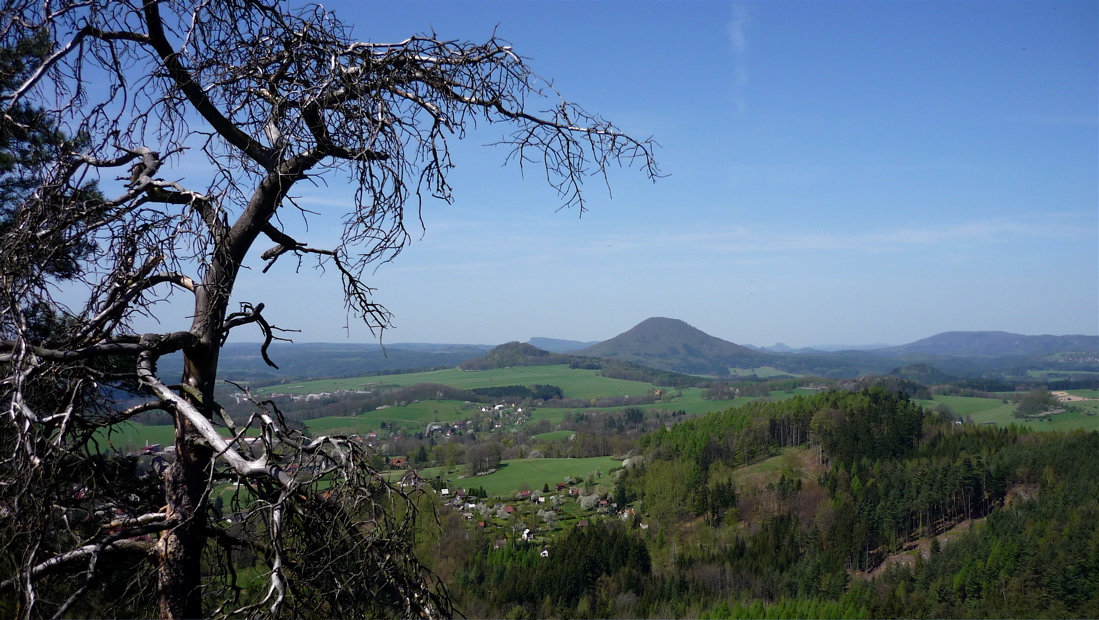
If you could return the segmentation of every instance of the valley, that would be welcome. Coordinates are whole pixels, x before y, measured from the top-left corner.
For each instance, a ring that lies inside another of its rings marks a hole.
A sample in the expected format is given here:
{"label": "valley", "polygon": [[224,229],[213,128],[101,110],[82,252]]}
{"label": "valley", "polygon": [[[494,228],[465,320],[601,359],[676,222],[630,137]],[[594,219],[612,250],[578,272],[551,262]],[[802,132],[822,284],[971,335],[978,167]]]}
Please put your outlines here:
{"label": "valley", "polygon": [[[1013,533],[1020,520],[1040,521],[1063,532],[1041,544],[1072,556],[1067,537],[1099,538],[1078,521],[1067,524],[1048,507],[1067,503],[1082,516],[1099,512],[1088,491],[1099,477],[1099,394],[1088,369],[1062,376],[998,373],[958,378],[925,361],[895,366],[887,373],[837,377],[788,372],[789,364],[762,358],[720,374],[692,375],[675,363],[656,369],[639,364],[640,354],[621,361],[510,343],[449,368],[321,379],[263,380],[220,388],[218,398],[230,412],[245,413],[259,401],[306,437],[347,436],[371,449],[378,472],[437,518],[420,522],[420,558],[441,576],[462,611],[474,617],[728,617],[958,615],[966,610],[999,615],[1036,614],[1020,586],[1067,597],[1069,615],[1091,608],[1033,573],[1042,561],[1074,575],[1096,559],[1048,558],[1033,539]],[[153,423],[127,425],[103,441],[131,455],[151,444],[171,444],[172,427]],[[1016,412],[1023,397],[1048,388],[1064,408],[1025,418]],[[688,331],[680,326],[654,341],[656,357],[675,358],[668,351],[702,352],[701,343],[673,342]],[[996,577],[971,566],[974,556],[995,564],[1004,545],[1012,545],[1012,564]],[[247,493],[225,488],[222,503],[251,501]],[[888,366],[914,360],[886,358]],[[1010,500],[1024,487],[1026,500]],[[586,566],[578,579],[567,571]]]}

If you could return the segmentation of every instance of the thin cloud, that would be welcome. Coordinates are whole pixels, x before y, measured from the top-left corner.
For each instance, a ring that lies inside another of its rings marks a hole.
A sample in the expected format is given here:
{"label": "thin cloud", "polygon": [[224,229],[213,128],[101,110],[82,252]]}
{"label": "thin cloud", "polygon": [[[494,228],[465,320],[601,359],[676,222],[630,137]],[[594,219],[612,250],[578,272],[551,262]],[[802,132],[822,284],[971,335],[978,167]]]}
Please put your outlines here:
{"label": "thin cloud", "polygon": [[783,231],[757,226],[740,226],[703,232],[669,232],[652,236],[619,235],[590,242],[582,251],[601,254],[658,250],[672,252],[688,251],[692,253],[733,254],[787,252],[835,252],[894,253],[943,246],[954,248],[969,246],[1012,243],[1028,239],[1040,240],[1076,238],[1094,234],[1094,229],[1074,223],[1072,215],[1055,213],[1032,218],[1000,218],[941,225],[909,226],[877,231]]}
{"label": "thin cloud", "polygon": [[728,35],[732,50],[732,57],[733,79],[732,94],[733,104],[737,112],[743,112],[747,109],[746,90],[749,83],[749,72],[746,60],[748,48],[747,26],[749,21],[748,9],[743,5],[732,6],[732,17],[728,25]]}

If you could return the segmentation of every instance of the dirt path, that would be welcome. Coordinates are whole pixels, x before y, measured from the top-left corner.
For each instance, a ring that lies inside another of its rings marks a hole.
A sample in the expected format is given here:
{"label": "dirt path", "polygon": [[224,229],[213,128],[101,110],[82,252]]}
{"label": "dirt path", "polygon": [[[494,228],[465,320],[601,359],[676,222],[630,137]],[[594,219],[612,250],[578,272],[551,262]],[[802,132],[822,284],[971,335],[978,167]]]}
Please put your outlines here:
{"label": "dirt path", "polygon": [[1066,391],[1052,391],[1051,395],[1061,402],[1095,401],[1099,399],[1094,399],[1070,394]]}
{"label": "dirt path", "polygon": [[963,521],[936,537],[927,537],[905,544],[902,551],[889,555],[877,566],[869,572],[857,571],[852,576],[873,579],[879,577],[891,567],[899,565],[911,566],[915,564],[916,556],[922,556],[925,560],[930,557],[931,540],[938,538],[941,547],[945,547],[955,538],[969,531],[970,527],[981,523],[986,519],[982,518]]}

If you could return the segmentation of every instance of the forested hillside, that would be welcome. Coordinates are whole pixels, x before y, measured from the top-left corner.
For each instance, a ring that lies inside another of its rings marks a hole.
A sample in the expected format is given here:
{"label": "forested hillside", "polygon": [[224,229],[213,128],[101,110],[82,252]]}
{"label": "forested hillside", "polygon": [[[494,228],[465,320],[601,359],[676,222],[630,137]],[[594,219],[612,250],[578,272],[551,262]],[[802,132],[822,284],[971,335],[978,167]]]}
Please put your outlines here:
{"label": "forested hillside", "polygon": [[872,387],[858,392],[835,391],[776,402],[758,402],[659,429],[641,438],[642,454],[628,460],[611,497],[620,511],[581,530],[570,530],[546,547],[521,542],[495,551],[488,540],[468,539],[462,560],[455,560],[452,586],[460,607],[478,617],[1094,617],[1099,611],[1099,433],[1029,433],[1021,430],[962,425],[948,415],[925,410],[904,395]]}

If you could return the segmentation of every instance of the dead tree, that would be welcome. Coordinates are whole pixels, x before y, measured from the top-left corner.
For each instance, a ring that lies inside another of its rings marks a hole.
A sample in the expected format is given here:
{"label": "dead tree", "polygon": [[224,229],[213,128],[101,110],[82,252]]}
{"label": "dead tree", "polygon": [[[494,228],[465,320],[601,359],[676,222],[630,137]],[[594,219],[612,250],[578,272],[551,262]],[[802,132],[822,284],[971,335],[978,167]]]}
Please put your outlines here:
{"label": "dead tree", "polygon": [[[449,600],[415,559],[410,544],[417,502],[389,486],[371,466],[371,455],[353,437],[305,437],[286,428],[276,408],[259,401],[249,420],[233,420],[214,400],[220,347],[235,328],[260,329],[267,346],[280,332],[264,318],[262,300],[235,300],[232,292],[242,267],[270,268],[279,259],[315,260],[341,278],[348,312],[379,331],[391,320],[367,283],[368,269],[393,258],[405,247],[424,198],[451,200],[449,142],[477,124],[500,124],[511,162],[541,168],[565,206],[583,210],[582,182],[614,163],[638,165],[655,179],[651,141],[632,139],[604,120],[564,100],[501,40],[475,44],[422,36],[391,44],[354,42],[347,26],[317,6],[296,10],[276,0],[5,0],[0,18],[0,45],[46,35],[54,46],[20,84],[0,96],[0,110],[35,102],[72,135],[79,149],[59,156],[39,185],[13,210],[0,238],[2,413],[0,424],[0,613],[23,617],[128,614],[175,618],[229,616],[448,616]],[[292,200],[297,183],[345,175],[356,189],[338,244],[322,248],[287,233],[279,214],[311,215]],[[125,460],[104,457],[105,431],[149,409],[167,411],[175,423],[175,458],[159,476],[141,478]],[[190,323],[162,333],[135,333],[130,325],[137,315],[159,317],[168,295],[194,300]],[[85,257],[62,298],[47,264],[71,254],[77,244]],[[230,488],[235,519],[214,519],[211,495]],[[161,356],[182,352],[183,377],[163,378],[156,368]],[[111,394],[142,393],[146,399],[125,409],[111,404]]]}

